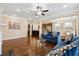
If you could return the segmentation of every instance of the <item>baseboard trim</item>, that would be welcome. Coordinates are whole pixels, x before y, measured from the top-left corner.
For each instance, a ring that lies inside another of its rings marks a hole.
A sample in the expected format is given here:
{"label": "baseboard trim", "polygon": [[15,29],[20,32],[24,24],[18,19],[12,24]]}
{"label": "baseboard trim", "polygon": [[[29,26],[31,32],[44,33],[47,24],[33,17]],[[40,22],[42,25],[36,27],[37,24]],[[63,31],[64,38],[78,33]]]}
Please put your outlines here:
{"label": "baseboard trim", "polygon": [[3,41],[7,40],[11,40],[16,39],[27,38],[24,36],[22,37],[16,37],[5,39],[3,39]]}

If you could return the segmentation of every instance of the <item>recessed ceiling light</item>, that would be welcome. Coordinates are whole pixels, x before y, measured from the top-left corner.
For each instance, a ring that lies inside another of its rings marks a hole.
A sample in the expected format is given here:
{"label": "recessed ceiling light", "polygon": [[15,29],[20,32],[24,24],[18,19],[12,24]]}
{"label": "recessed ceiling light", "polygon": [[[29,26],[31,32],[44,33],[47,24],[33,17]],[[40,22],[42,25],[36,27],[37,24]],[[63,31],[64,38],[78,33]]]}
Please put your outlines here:
{"label": "recessed ceiling light", "polygon": [[68,7],[66,6],[68,5],[64,5],[64,8]]}
{"label": "recessed ceiling light", "polygon": [[22,11],[18,8],[17,11],[18,12]]}

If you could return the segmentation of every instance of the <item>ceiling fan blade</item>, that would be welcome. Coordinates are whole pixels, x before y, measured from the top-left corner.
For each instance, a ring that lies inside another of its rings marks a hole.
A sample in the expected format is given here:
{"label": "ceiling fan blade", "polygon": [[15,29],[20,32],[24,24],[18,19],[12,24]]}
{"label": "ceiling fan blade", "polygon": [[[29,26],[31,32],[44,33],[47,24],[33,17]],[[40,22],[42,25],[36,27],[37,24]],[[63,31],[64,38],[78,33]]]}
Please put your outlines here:
{"label": "ceiling fan blade", "polygon": [[41,12],[48,12],[48,10],[44,10]]}
{"label": "ceiling fan blade", "polygon": [[46,14],[42,13],[40,13],[44,16]]}

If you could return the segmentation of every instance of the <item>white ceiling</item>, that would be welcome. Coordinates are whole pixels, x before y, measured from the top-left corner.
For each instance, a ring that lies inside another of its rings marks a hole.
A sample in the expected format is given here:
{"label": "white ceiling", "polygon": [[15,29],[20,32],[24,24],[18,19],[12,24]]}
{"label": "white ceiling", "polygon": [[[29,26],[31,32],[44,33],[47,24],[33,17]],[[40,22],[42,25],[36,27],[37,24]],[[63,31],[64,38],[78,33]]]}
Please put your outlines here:
{"label": "white ceiling", "polygon": [[[63,14],[74,11],[79,9],[79,4],[77,3],[43,3],[45,4],[41,3],[37,4],[31,3],[0,3],[0,9],[4,11],[3,12],[4,15],[8,15],[20,17],[28,19],[38,19],[45,18],[51,16],[52,18],[57,17],[55,16]],[[41,16],[37,18],[32,14],[31,9],[34,9],[32,8],[36,6],[37,5],[41,5],[45,8],[49,10],[50,11],[46,13],[45,16]],[[17,12],[17,9],[21,9],[19,10]],[[53,17],[53,16],[54,16],[55,17]]]}

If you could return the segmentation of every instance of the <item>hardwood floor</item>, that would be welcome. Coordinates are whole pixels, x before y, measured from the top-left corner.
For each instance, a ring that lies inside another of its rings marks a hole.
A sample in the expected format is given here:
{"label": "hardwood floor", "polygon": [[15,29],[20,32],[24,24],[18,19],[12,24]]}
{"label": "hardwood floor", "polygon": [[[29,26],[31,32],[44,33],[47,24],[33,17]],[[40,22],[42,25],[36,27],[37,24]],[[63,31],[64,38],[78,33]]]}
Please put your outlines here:
{"label": "hardwood floor", "polygon": [[55,45],[52,43],[50,43],[46,42],[44,47],[44,44],[41,43],[39,38],[35,37],[26,37],[28,38],[25,37],[23,38],[21,38],[9,40],[4,40],[3,43],[3,56],[9,56],[10,53],[8,52],[11,51],[13,52],[13,55],[18,56],[43,56],[47,54]]}

